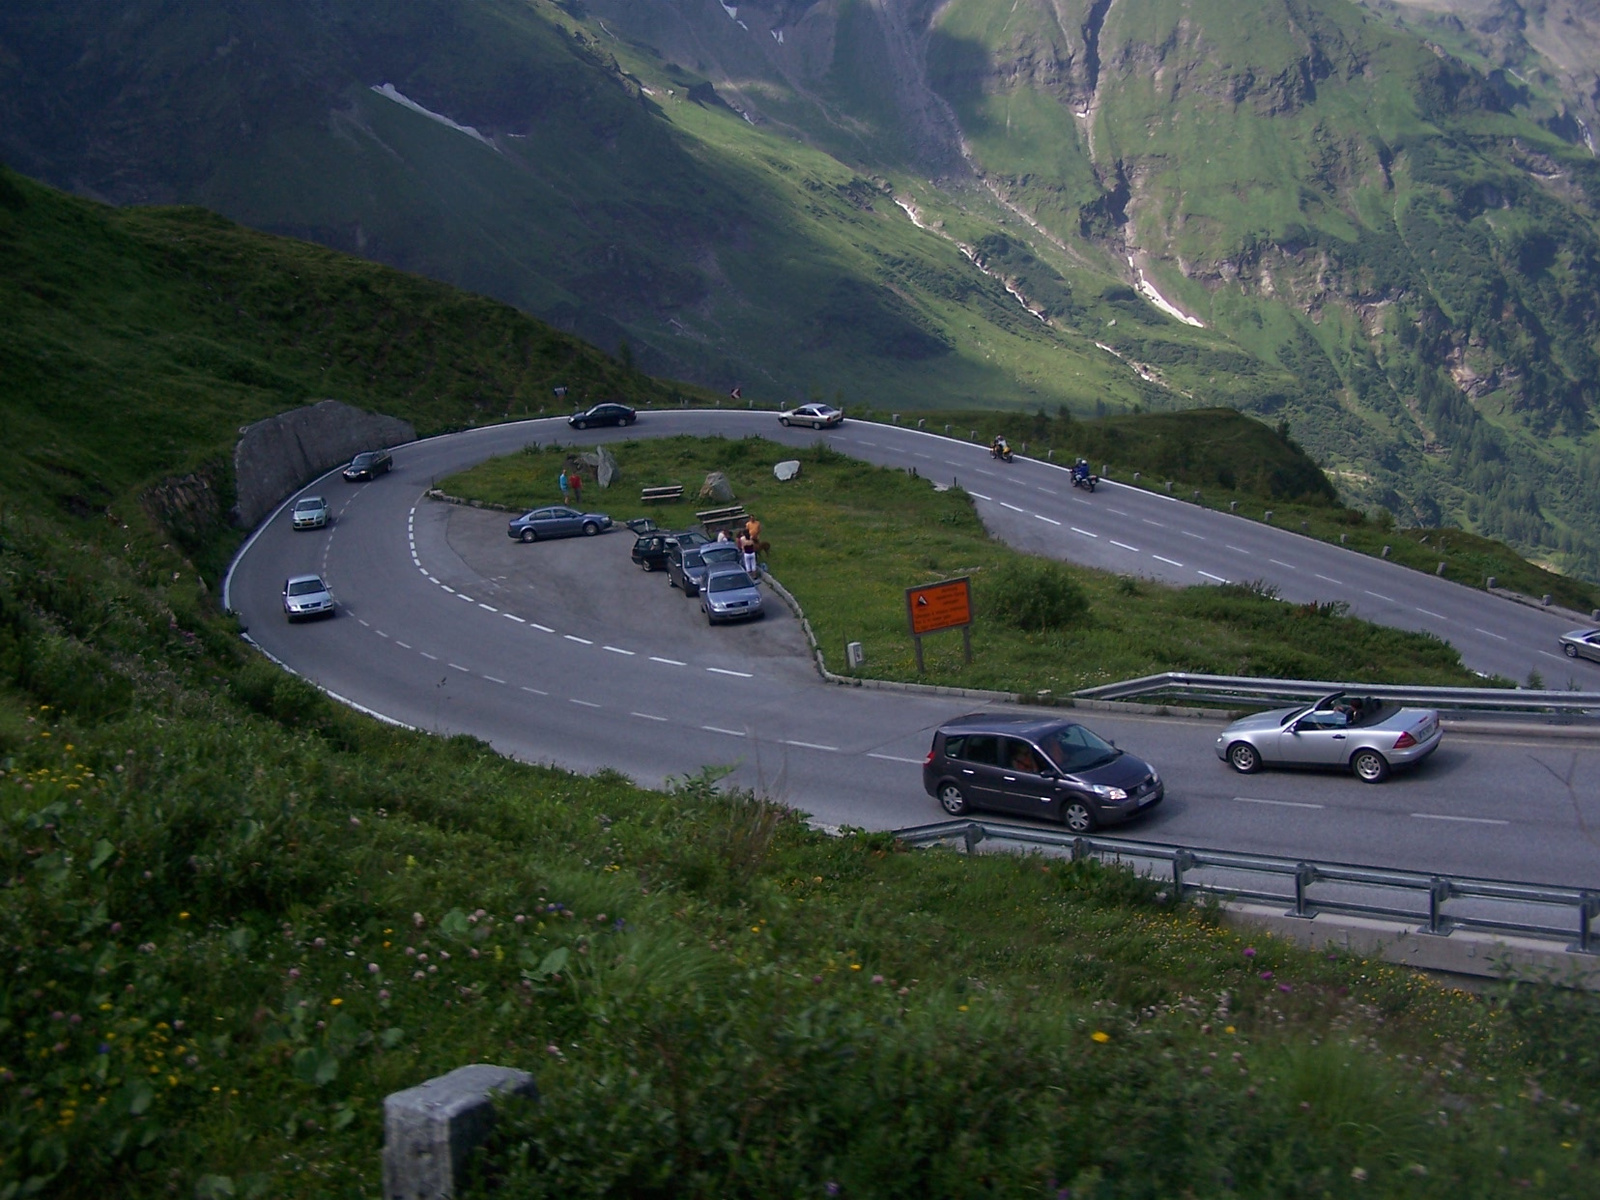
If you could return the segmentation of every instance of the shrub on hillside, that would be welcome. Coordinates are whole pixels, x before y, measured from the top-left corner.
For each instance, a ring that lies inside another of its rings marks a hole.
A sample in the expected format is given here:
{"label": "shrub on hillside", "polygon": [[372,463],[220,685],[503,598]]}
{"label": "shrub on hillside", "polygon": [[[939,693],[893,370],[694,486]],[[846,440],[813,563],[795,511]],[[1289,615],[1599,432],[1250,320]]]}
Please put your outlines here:
{"label": "shrub on hillside", "polygon": [[1068,569],[1061,563],[1043,559],[1023,558],[1005,566],[994,574],[986,590],[989,607],[997,618],[1009,625],[1026,632],[1045,632],[1077,624],[1087,615],[1089,604],[1087,595]]}

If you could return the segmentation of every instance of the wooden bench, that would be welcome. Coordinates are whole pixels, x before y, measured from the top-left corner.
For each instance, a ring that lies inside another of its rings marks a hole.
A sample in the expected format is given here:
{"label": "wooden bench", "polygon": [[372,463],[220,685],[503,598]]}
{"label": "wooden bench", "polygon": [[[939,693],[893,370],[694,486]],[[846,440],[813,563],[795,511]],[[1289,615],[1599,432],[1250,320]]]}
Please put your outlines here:
{"label": "wooden bench", "polygon": [[683,496],[684,486],[680,483],[643,488],[641,492],[641,503],[680,501]]}
{"label": "wooden bench", "polygon": [[722,508],[702,511],[696,513],[697,518],[708,534],[714,534],[722,530],[730,530],[747,522],[749,515],[741,504]]}

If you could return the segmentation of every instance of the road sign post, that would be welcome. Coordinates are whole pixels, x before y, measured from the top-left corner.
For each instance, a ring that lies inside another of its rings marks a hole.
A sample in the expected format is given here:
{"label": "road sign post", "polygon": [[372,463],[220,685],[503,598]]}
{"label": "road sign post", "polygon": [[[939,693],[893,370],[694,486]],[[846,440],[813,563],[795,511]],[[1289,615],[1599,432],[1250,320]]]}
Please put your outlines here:
{"label": "road sign post", "polygon": [[922,639],[925,635],[953,628],[962,629],[965,660],[969,665],[972,660],[970,633],[972,618],[970,580],[967,576],[906,589],[908,624],[913,638],[917,671],[920,675],[924,670]]}

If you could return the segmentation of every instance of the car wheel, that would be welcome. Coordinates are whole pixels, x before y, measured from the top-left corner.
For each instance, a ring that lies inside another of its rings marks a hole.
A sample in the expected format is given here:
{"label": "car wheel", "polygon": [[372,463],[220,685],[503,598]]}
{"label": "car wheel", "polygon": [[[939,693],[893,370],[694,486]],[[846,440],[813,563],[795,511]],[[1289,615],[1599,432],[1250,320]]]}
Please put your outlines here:
{"label": "car wheel", "polygon": [[1246,742],[1235,742],[1228,749],[1227,755],[1229,764],[1241,774],[1250,774],[1259,770],[1262,764],[1261,756],[1255,748]]}
{"label": "car wheel", "polygon": [[579,421],[574,423],[574,428],[581,430],[587,429],[587,421]]}
{"label": "car wheel", "polygon": [[1351,759],[1351,768],[1358,778],[1368,783],[1375,784],[1383,782],[1388,776],[1390,772],[1389,764],[1383,756],[1375,750],[1364,749],[1357,752]]}
{"label": "car wheel", "polygon": [[640,564],[643,571],[647,572],[652,572],[656,569],[653,563],[649,558],[642,560]]}
{"label": "car wheel", "polygon": [[1563,645],[1564,653],[1570,658],[1576,658],[1578,653],[1576,646],[1569,643]]}
{"label": "car wheel", "polygon": [[582,531],[585,536],[593,536],[599,533],[599,527],[596,522],[590,521],[583,524]]}
{"label": "car wheel", "polygon": [[676,578],[671,573],[669,568],[668,574],[669,578],[669,587],[677,589],[678,585]]}
{"label": "car wheel", "polygon": [[630,426],[637,420],[636,416],[629,416],[620,423],[624,426]]}
{"label": "car wheel", "polygon": [[958,817],[967,813],[969,808],[966,798],[958,785],[952,782],[948,782],[941,785],[938,790],[937,797],[941,806],[949,815]]}
{"label": "car wheel", "polygon": [[1086,803],[1080,800],[1073,800],[1066,803],[1062,811],[1062,821],[1068,830],[1076,834],[1084,834],[1092,831],[1096,824],[1094,816]]}
{"label": "car wheel", "polygon": [[537,533],[532,529],[523,529],[520,533],[519,540],[524,543],[531,543],[537,540]]}
{"label": "car wheel", "polygon": [[780,425],[787,427],[790,425],[790,420],[786,417],[779,417]]}

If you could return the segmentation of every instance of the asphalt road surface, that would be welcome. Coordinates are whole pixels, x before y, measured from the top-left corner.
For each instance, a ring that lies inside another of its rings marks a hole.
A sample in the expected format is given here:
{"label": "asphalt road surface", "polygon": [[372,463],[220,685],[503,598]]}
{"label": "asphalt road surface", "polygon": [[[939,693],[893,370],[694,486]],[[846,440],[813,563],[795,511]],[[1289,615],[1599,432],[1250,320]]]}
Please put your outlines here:
{"label": "asphalt road surface", "polygon": [[[900,428],[849,424],[827,435],[780,428],[769,412],[645,413],[631,430],[575,433],[560,419],[493,427],[399,447],[393,473],[371,484],[347,485],[334,474],[304,490],[328,496],[334,515],[328,529],[295,533],[282,509],[244,547],[228,579],[228,600],[260,647],[340,698],[416,728],[479,736],[507,755],[581,771],[610,767],[652,787],[713,765],[733,768],[732,779],[833,823],[885,829],[935,821],[944,814],[921,789],[920,768],[934,726],[973,701],[828,685],[817,676],[798,623],[774,596],[762,621],[709,629],[696,603],[630,564],[628,532],[523,545],[505,537],[505,515],[426,501],[432,480],[534,441],[584,443],[664,434],[755,433],[802,446],[823,437],[844,452],[968,488],[993,533],[1023,549],[1180,584],[1263,578],[1293,601],[1344,599],[1359,616],[1447,636],[1475,669],[1520,678],[1536,666],[1553,686],[1600,687],[1600,666],[1560,658],[1554,638],[1566,625],[1545,613],[1263,525],[1113,484],[1092,494],[1072,490],[1063,469],[1025,460],[999,465],[981,448]],[[1239,777],[1214,756],[1215,721],[1095,714],[1090,725],[1158,766],[1168,786],[1165,804],[1115,833],[1152,841],[1403,869],[1600,887],[1600,747],[1588,742],[1447,734],[1443,748],[1419,768],[1374,788],[1342,774],[1273,773]],[[278,598],[287,574],[322,572],[341,604],[335,620],[288,625]],[[638,506],[590,500],[624,518]]]}

